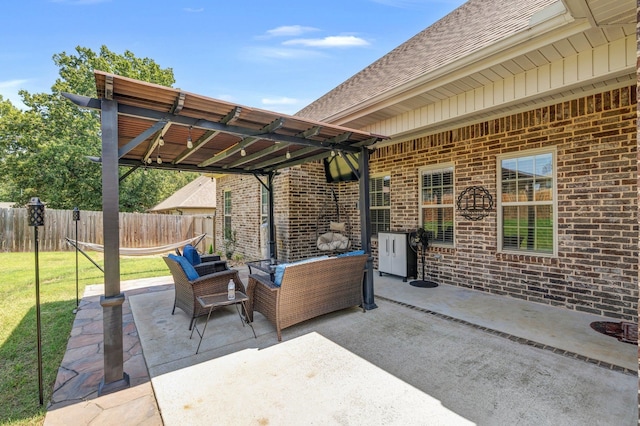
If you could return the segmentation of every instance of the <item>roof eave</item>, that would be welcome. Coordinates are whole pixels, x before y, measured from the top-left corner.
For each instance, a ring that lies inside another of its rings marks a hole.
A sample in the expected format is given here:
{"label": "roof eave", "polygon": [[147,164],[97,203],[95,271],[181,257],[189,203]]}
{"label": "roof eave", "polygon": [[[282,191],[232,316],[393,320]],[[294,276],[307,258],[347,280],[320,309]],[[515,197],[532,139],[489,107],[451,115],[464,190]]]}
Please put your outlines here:
{"label": "roof eave", "polygon": [[397,103],[414,95],[418,92],[423,92],[469,75],[475,72],[503,62],[507,58],[511,58],[523,53],[546,45],[574,34],[579,33],[591,28],[591,23],[586,19],[574,19],[564,8],[562,12],[539,21],[533,26],[486,48],[480,50],[441,67],[434,71],[423,75],[351,107],[324,118],[325,122],[341,125],[351,122],[379,110]]}

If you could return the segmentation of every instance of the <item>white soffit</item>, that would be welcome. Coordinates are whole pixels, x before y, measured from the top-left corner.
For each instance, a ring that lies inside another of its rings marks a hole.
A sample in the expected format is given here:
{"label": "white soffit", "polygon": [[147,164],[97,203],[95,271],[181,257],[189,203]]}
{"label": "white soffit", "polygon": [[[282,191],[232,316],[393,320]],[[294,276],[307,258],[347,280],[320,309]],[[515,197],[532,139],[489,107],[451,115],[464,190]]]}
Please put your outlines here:
{"label": "white soffit", "polygon": [[565,0],[553,4],[531,17],[531,30],[468,57],[449,67],[411,82],[411,87],[403,87],[351,110],[338,114],[329,121],[346,126],[380,132],[393,137],[412,130],[396,123],[406,121],[405,115],[426,115],[423,110],[430,105],[441,111],[432,113],[431,125],[436,125],[438,121],[448,121],[462,115],[475,114],[474,118],[494,114],[501,104],[517,107],[518,98],[526,105],[548,102],[550,98],[561,93],[589,91],[599,80],[617,84],[618,79],[627,80],[627,75],[635,72],[636,53],[635,40],[635,4],[633,0]]}

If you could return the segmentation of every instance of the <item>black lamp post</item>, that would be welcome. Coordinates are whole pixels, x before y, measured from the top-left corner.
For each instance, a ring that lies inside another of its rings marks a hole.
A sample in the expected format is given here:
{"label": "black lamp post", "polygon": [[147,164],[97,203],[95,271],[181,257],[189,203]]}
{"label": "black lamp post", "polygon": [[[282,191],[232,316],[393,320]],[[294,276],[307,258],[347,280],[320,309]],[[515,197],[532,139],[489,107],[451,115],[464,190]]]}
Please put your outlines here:
{"label": "black lamp post", "polygon": [[38,229],[40,226],[44,226],[44,217],[45,207],[38,197],[33,197],[28,204],[28,214],[29,226],[34,226],[34,245],[35,255],[36,303],[37,338],[38,373],[39,391],[39,401],[40,405],[43,405],[43,389],[42,366],[41,330],[39,279],[38,236]]}
{"label": "black lamp post", "polygon": [[78,222],[80,219],[80,211],[78,207],[74,207],[73,212],[73,220],[75,223],[75,259],[76,265],[75,263],[76,275],[76,309],[72,312],[77,314],[79,304],[78,289],[78,231]]}

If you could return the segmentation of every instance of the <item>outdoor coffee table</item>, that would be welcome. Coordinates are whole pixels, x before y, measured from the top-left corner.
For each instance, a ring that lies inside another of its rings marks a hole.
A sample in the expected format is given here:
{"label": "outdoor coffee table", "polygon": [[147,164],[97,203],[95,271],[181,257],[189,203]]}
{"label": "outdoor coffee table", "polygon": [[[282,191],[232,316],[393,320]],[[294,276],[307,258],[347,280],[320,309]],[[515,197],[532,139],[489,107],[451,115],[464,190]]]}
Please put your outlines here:
{"label": "outdoor coffee table", "polygon": [[260,271],[268,273],[272,282],[274,280],[275,272],[275,268],[279,263],[279,261],[275,259],[265,259],[256,261],[246,262],[246,264],[249,268],[249,272],[251,275],[253,267],[254,268]]}
{"label": "outdoor coffee table", "polygon": [[[190,339],[192,338],[194,330],[198,333],[200,340],[196,352],[197,355],[212,312],[214,308],[231,305],[235,305],[243,326],[245,326],[245,322],[250,325],[255,338],[257,338],[252,323],[248,320],[246,303],[249,299],[247,295],[239,291],[235,291],[235,299],[228,299],[228,292],[201,296],[196,298],[202,307],[209,310],[206,321],[201,334],[197,327],[197,321],[195,321],[191,332]],[[238,305],[241,305],[245,313],[246,320],[243,318]]]}

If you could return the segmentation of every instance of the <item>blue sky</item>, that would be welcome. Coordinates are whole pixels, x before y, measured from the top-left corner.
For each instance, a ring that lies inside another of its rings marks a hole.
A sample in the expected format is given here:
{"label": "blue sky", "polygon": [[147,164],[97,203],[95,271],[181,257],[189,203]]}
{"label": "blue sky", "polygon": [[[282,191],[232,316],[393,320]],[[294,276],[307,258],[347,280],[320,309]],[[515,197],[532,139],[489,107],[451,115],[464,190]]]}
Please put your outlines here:
{"label": "blue sky", "polygon": [[163,68],[172,67],[176,81],[175,86],[188,91],[249,106],[290,114],[294,113],[461,5],[465,0],[246,0],[224,1],[202,0],[22,0],[4,2],[0,8],[0,95],[22,108],[17,90],[24,89],[32,93],[49,92],[59,73],[51,58],[54,54],[64,52],[74,54],[76,45],[86,47],[98,52],[102,45],[119,54],[129,49],[138,57],[150,57]]}

